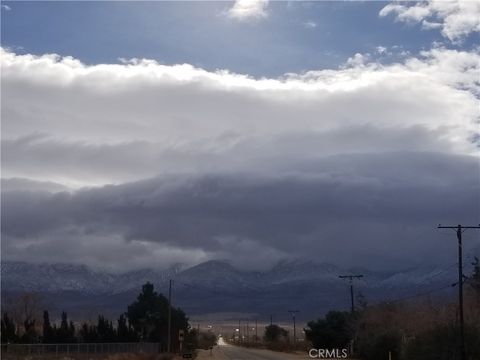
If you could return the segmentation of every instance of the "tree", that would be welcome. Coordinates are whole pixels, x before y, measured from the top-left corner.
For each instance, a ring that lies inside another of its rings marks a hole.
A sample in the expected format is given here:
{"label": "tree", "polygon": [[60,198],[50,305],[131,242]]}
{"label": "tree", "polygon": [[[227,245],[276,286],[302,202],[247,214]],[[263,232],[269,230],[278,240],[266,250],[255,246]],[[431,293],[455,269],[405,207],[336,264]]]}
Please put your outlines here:
{"label": "tree", "polygon": [[38,342],[38,335],[36,331],[36,324],[35,326],[36,320],[33,318],[26,318],[24,321],[24,332],[21,338],[22,343],[34,343]]}
{"label": "tree", "polygon": [[[16,325],[17,334],[22,334],[17,341],[24,343],[34,343],[38,342],[39,338],[36,327],[37,319],[41,319],[42,299],[39,294],[31,292],[26,292],[16,296],[2,296],[2,312],[8,312],[8,318]],[[23,325],[23,329],[19,328]]]}
{"label": "tree", "polygon": [[277,325],[270,325],[265,328],[264,339],[266,342],[270,342],[270,343],[288,339],[288,333],[289,332]]}
{"label": "tree", "polygon": [[[128,306],[126,315],[129,323],[135,332],[137,337],[146,341],[162,342],[165,348],[168,335],[168,300],[162,295],[154,291],[154,286],[149,282],[142,286],[142,291],[134,302]],[[172,339],[174,348],[178,347],[178,339],[175,335],[180,330],[188,330],[188,320],[183,311],[179,309],[172,307],[171,311],[172,325]]]}
{"label": "tree", "polygon": [[93,343],[98,341],[98,337],[97,330],[96,326],[92,326],[84,322],[81,326],[79,333],[82,342],[84,342]]}
{"label": "tree", "polygon": [[125,314],[121,314],[118,320],[117,321],[117,341],[120,342],[129,342],[138,341],[138,337],[137,337],[135,332],[132,327],[128,324]]}
{"label": "tree", "polygon": [[410,311],[401,304],[391,303],[382,303],[377,305],[369,307],[362,313],[357,325],[357,330],[355,338],[355,351],[357,356],[362,359],[375,360],[383,360],[388,358],[389,354],[396,360],[401,358],[402,338],[406,333],[405,321],[408,321],[407,316],[414,308]]}
{"label": "tree", "polygon": [[127,313],[128,321],[142,340],[149,340],[155,337],[159,338],[158,330],[158,326],[161,323],[166,321],[168,314],[168,302],[166,298],[154,291],[153,284],[149,283],[142,286],[142,291],[138,296],[135,302],[128,306]]}
{"label": "tree", "polygon": [[68,343],[68,332],[69,334],[68,325],[68,321],[66,312],[62,312],[61,315],[61,321],[60,326],[57,333],[57,341],[60,343]]}
{"label": "tree", "polygon": [[474,294],[477,301],[480,302],[480,261],[478,257],[476,257],[475,256],[473,264],[472,262],[473,268],[474,266],[473,272],[469,279],[469,284]]}
{"label": "tree", "polygon": [[60,343],[69,343],[76,342],[75,333],[75,328],[73,322],[68,322],[67,312],[62,312],[61,317],[61,322],[60,326],[56,332],[56,341]]}
{"label": "tree", "polygon": [[69,325],[69,337],[72,343],[73,342],[77,342],[77,340],[75,334],[75,327],[73,321],[70,320]]}
{"label": "tree", "polygon": [[356,297],[357,308],[361,309],[359,310],[361,311],[365,310],[368,306],[368,302],[366,298],[362,292],[360,291],[358,291]]}
{"label": "tree", "polygon": [[116,340],[116,335],[112,322],[100,315],[98,318],[97,331],[98,336],[97,337],[99,342],[115,342]]}
{"label": "tree", "polygon": [[16,326],[12,319],[8,317],[10,316],[5,312],[1,320],[1,343],[4,344],[10,343],[14,343],[18,342],[18,337],[16,333]]}
{"label": "tree", "polygon": [[24,330],[20,340],[24,343],[34,343],[38,342],[38,335],[36,331],[36,320],[40,315],[41,298],[38,294],[34,293],[25,293],[21,295],[16,304],[16,309],[17,313],[21,320],[23,324]]}
{"label": "tree", "polygon": [[307,324],[308,328],[305,330],[306,338],[312,343],[315,348],[333,349],[336,348],[345,348],[352,339],[353,335],[351,321],[352,323],[352,316],[349,312],[331,311],[325,315],[325,319],[319,319],[316,321],[312,321]]}
{"label": "tree", "polygon": [[200,332],[197,336],[197,348],[202,349],[206,349],[206,350],[213,346],[217,344],[217,338],[215,334],[211,332]]}
{"label": "tree", "polygon": [[56,341],[55,330],[52,326],[50,322],[49,315],[48,311],[45,310],[43,314],[43,337],[42,342],[45,343],[55,343]]}

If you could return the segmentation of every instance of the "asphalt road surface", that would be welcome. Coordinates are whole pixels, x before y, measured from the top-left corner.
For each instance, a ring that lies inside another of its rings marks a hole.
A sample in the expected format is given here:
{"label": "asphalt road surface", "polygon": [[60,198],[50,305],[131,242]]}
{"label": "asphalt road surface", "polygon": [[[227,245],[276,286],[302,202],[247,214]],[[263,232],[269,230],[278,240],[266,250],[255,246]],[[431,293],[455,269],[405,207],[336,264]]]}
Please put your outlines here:
{"label": "asphalt road surface", "polygon": [[304,360],[309,359],[308,354],[290,354],[260,349],[256,349],[240,347],[227,344],[220,338],[218,343],[219,345],[214,347],[212,351],[206,350],[200,352],[199,355],[198,360]]}

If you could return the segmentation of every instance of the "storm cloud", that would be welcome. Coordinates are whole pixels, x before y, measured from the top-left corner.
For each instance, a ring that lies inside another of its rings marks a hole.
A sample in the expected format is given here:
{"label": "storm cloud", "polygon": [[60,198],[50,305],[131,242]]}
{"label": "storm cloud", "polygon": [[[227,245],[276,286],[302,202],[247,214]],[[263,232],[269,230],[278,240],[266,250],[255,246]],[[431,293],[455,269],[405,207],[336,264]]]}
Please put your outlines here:
{"label": "storm cloud", "polygon": [[[287,257],[305,257],[342,264],[394,269],[423,262],[448,263],[454,243],[435,228],[438,223],[478,222],[480,215],[480,187],[478,153],[478,53],[436,48],[401,63],[382,66],[359,53],[339,69],[285,75],[279,79],[257,79],[224,71],[210,72],[187,65],[166,66],[145,59],[122,60],[121,64],[86,65],[75,59],[52,56],[17,55],[4,48],[2,55],[2,251],[4,259],[49,262],[73,262],[120,271],[146,267],[166,267],[176,263],[192,264],[214,258],[229,259],[238,267],[261,268]],[[478,248],[478,239],[468,243],[466,251]]]}
{"label": "storm cloud", "polygon": [[[442,241],[434,228],[438,222],[475,221],[479,217],[480,189],[478,182],[477,161],[474,157],[429,153],[411,153],[401,152],[378,155],[334,156],[301,166],[303,172],[278,175],[243,174],[190,177],[184,175],[150,179],[127,184],[80,190],[72,193],[8,190],[3,193],[3,230],[7,253],[15,258],[30,254],[37,259],[62,261],[66,251],[90,247],[89,243],[110,242],[118,243],[107,251],[110,257],[120,260],[129,258],[131,247],[146,246],[142,255],[146,256],[151,249],[162,248],[164,256],[148,256],[135,266],[169,265],[176,262],[189,263],[210,258],[227,258],[239,266],[264,267],[286,257],[313,257],[319,260],[361,265],[368,262],[380,267],[399,267],[425,260],[426,254],[436,252],[433,262],[448,258],[450,241]],[[184,257],[171,257],[167,248],[185,249]],[[38,252],[43,247],[50,250],[45,253]]]}

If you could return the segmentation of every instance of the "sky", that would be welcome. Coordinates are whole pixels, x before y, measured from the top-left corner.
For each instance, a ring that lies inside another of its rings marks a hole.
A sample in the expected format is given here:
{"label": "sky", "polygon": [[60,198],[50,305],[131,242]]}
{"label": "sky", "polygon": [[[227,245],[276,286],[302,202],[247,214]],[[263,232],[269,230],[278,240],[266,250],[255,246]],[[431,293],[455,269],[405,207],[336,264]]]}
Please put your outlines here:
{"label": "sky", "polygon": [[[144,268],[167,268],[175,264],[191,265],[213,259],[226,259],[239,268],[263,270],[283,259],[305,258],[342,265],[394,270],[423,265],[448,266],[455,262],[455,233],[436,229],[437,224],[476,224],[480,222],[479,110],[480,82],[480,3],[472,1],[386,2],[276,2],[264,0],[240,0],[229,2],[1,2],[1,80],[2,260],[80,264],[120,272]],[[471,231],[464,234],[467,258],[480,253],[480,237]]]}

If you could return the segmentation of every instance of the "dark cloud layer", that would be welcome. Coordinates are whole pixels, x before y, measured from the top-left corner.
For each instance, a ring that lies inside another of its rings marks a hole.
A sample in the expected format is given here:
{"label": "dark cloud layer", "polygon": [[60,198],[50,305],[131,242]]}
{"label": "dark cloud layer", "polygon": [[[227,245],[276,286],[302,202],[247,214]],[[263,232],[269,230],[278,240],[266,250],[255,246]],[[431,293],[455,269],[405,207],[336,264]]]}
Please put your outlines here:
{"label": "dark cloud layer", "polygon": [[[55,253],[42,255],[52,261],[62,258],[62,247],[76,247],[95,238],[110,238],[127,246],[112,249],[120,259],[128,258],[129,244],[140,242],[202,252],[206,258],[228,258],[246,266],[257,266],[253,252],[263,249],[266,255],[262,262],[272,263],[283,257],[310,257],[342,263],[378,267],[401,267],[425,261],[425,255],[435,253],[428,261],[441,263],[450,258],[450,241],[440,238],[435,228],[438,223],[477,222],[480,217],[480,185],[477,158],[436,153],[399,152],[393,153],[333,157],[302,165],[309,171],[271,175],[246,174],[199,176],[170,176],[115,186],[85,189],[74,192],[7,191],[3,193],[2,216],[4,243],[9,256],[16,257],[26,247],[55,242],[58,247]],[[64,238],[59,245],[51,235]],[[167,251],[163,260],[165,266],[169,262]]]}

